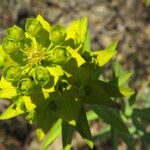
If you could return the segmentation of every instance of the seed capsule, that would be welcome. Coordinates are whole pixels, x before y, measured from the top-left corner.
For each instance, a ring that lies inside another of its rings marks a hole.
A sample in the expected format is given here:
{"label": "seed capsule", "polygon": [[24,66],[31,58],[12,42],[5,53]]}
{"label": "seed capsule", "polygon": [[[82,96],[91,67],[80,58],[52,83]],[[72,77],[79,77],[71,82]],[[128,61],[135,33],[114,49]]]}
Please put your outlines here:
{"label": "seed capsule", "polygon": [[15,25],[12,27],[7,29],[6,31],[8,35],[8,37],[17,41],[20,41],[25,38],[25,34],[22,28],[19,27]]}
{"label": "seed capsule", "polygon": [[53,61],[52,62],[57,64],[61,64],[67,61],[68,59],[67,60],[68,56],[66,49],[62,47],[58,47],[53,49],[49,52],[50,54],[50,55],[48,59],[49,61]]}
{"label": "seed capsule", "polygon": [[35,70],[34,77],[37,82],[42,85],[46,85],[50,80],[50,75],[49,71],[45,68],[41,66],[37,67]]}
{"label": "seed capsule", "polygon": [[4,49],[6,53],[10,54],[13,53],[19,49],[20,47],[17,42],[11,39],[7,38],[5,38],[2,44],[3,48]]}
{"label": "seed capsule", "polygon": [[50,38],[49,36],[50,39],[53,44],[57,45],[64,41],[66,37],[67,33],[66,35],[66,31],[65,28],[61,25],[56,25],[53,27],[52,28],[50,32]]}
{"label": "seed capsule", "polygon": [[10,82],[16,81],[20,79],[21,73],[21,68],[19,66],[13,65],[11,66],[6,66],[3,70],[2,74],[5,79]]}
{"label": "seed capsule", "polygon": [[27,19],[25,27],[26,30],[29,35],[34,36],[36,37],[41,30],[43,29],[41,23],[40,25],[40,21],[39,23],[36,19],[32,18],[28,18],[30,19]]}
{"label": "seed capsule", "polygon": [[17,89],[18,93],[20,93],[22,95],[29,95],[31,92],[31,90],[33,86],[33,81],[29,78],[24,78],[20,80],[17,85]]}

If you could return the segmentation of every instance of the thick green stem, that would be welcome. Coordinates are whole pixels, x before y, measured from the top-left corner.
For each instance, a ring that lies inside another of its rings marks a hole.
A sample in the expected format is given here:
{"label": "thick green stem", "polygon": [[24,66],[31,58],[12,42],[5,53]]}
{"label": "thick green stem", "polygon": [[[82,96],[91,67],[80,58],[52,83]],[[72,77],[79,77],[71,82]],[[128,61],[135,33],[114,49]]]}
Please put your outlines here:
{"label": "thick green stem", "polygon": [[113,129],[115,128],[111,126],[111,136],[112,146],[112,150],[117,150],[118,149],[117,138],[117,134],[116,129]]}

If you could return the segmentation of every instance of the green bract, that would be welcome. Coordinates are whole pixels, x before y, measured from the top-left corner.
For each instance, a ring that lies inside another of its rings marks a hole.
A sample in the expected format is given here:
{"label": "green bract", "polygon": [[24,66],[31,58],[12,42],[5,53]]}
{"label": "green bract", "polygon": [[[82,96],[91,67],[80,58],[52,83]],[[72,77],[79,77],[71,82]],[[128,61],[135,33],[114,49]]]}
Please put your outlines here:
{"label": "green bract", "polygon": [[66,62],[67,62],[69,56],[68,55],[66,48],[62,47],[57,47],[49,51],[49,56],[47,60],[53,62],[51,63],[62,64]]}
{"label": "green bract", "polygon": [[49,71],[45,68],[41,66],[39,66],[35,68],[34,76],[35,80],[36,81],[38,81],[36,82],[42,85],[46,85],[50,80],[50,75]]}
{"label": "green bract", "polygon": [[[105,81],[102,75],[102,70],[107,62],[116,54],[116,50],[117,42],[114,42],[105,49],[100,51],[91,51],[89,34],[87,28],[87,18],[85,17],[73,21],[66,29],[61,25],[56,25],[52,26],[40,15],[35,18],[28,18],[25,25],[25,31],[19,27],[15,26],[15,25],[7,30],[7,34],[3,41],[2,45],[0,45],[0,65],[2,70],[2,76],[0,82],[0,98],[13,99],[12,103],[0,116],[0,120],[8,119],[22,114],[31,123],[35,123],[37,128],[36,132],[39,140],[45,139],[41,149],[45,150],[50,143],[61,133],[61,127],[62,125],[63,141],[63,148],[66,150],[70,150],[70,145],[74,131],[79,132],[87,144],[92,148],[93,146],[93,139],[89,127],[84,106],[86,103],[90,106],[97,106],[95,110],[97,111],[97,107],[106,107],[106,110],[102,116],[106,115],[106,122],[107,122],[114,126],[113,119],[105,114],[108,113],[107,108],[118,106],[118,103],[113,99],[117,97],[128,96],[134,93],[124,82],[124,79],[128,79],[130,75],[127,71],[122,79],[120,75],[115,75],[109,83]],[[128,132],[122,120],[117,114],[114,114],[116,123],[118,128],[122,132]],[[107,118],[111,119],[109,122]],[[44,136],[47,134],[48,132],[48,136]]]}
{"label": "green bract", "polygon": [[6,53],[10,54],[16,52],[18,50],[19,50],[20,47],[17,42],[12,39],[6,38],[5,38],[3,42],[3,49],[4,49]]}
{"label": "green bract", "polygon": [[65,28],[61,25],[55,25],[55,26],[51,28],[50,33],[50,37],[49,37],[52,43],[56,45],[57,45],[64,41],[67,35],[66,32]]}
{"label": "green bract", "polygon": [[20,67],[15,65],[10,65],[12,66],[6,66],[3,70],[2,75],[3,73],[3,76],[6,80],[11,82],[16,81],[20,78],[21,74],[21,68]]}
{"label": "green bract", "polygon": [[18,94],[25,95],[29,95],[31,92],[31,90],[33,86],[33,81],[29,78],[25,78],[21,79],[19,82],[18,80],[17,86],[17,90]]}
{"label": "green bract", "polygon": [[22,28],[19,27],[15,25],[13,27],[9,28],[6,30],[9,38],[13,39],[17,41],[21,41],[23,38],[24,40],[25,34]]}
{"label": "green bract", "polygon": [[32,36],[37,36],[40,31],[42,30],[42,26],[40,22],[37,20],[33,18],[28,18],[30,19],[27,19],[25,27],[27,33]]}

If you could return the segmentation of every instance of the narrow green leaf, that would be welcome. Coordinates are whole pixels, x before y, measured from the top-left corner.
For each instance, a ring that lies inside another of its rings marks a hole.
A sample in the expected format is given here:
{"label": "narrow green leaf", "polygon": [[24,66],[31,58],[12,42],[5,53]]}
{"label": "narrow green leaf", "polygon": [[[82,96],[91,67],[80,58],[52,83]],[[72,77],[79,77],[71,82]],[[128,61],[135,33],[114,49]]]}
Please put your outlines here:
{"label": "narrow green leaf", "polygon": [[109,46],[104,49],[106,50],[111,50],[115,51],[117,47],[118,43],[118,40],[116,40],[112,42]]}
{"label": "narrow green leaf", "polygon": [[118,136],[122,138],[123,140],[127,145],[129,150],[135,150],[135,141],[131,134],[124,133],[122,132],[118,132]]}
{"label": "narrow green leaf", "polygon": [[73,126],[72,126],[65,122],[62,122],[62,135],[63,149],[66,150],[70,150],[71,148],[71,142],[73,137],[73,133],[74,131]]}
{"label": "narrow green leaf", "polygon": [[68,45],[67,50],[70,54],[71,56],[71,57],[75,59],[78,67],[79,67],[86,62],[85,61],[82,57],[81,57],[79,53],[74,50],[70,47]]}
{"label": "narrow green leaf", "polygon": [[41,145],[41,150],[46,150],[49,145],[61,134],[61,125],[62,121],[63,120],[59,119],[50,130],[44,139],[42,144]]}
{"label": "narrow green leaf", "polygon": [[123,96],[120,91],[119,87],[117,87],[117,85],[105,82],[106,81],[99,81],[101,80],[97,81],[99,85],[103,88],[110,97],[123,97]]}
{"label": "narrow green leaf", "polygon": [[39,14],[36,18],[42,25],[44,29],[48,31],[49,33],[51,29],[51,28],[50,24],[40,15]]}
{"label": "narrow green leaf", "polygon": [[93,141],[92,137],[88,123],[85,111],[83,107],[82,107],[79,113],[79,115],[76,126],[76,129],[84,139],[86,143],[91,147],[89,148],[93,148]]}
{"label": "narrow green leaf", "polygon": [[128,79],[130,78],[133,73],[134,72],[128,71],[124,71],[121,65],[118,61],[113,61],[112,65],[114,78],[117,78],[118,80],[118,85],[121,86],[126,83],[127,83]]}
{"label": "narrow green leaf", "polygon": [[16,100],[17,102],[10,105],[0,116],[0,120],[4,120],[12,118],[24,113],[25,113],[25,107],[22,99],[21,98]]}
{"label": "narrow green leaf", "polygon": [[130,96],[134,94],[136,92],[132,89],[127,87],[122,86],[120,87],[119,88],[121,93],[125,96]]}
{"label": "narrow green leaf", "polygon": [[98,65],[102,67],[103,66],[114,56],[117,52],[113,50],[109,50],[105,49],[107,50],[103,50],[92,52],[91,51],[91,56],[95,58],[96,58],[96,63],[97,61]]}
{"label": "narrow green leaf", "polygon": [[98,116],[104,120],[104,122],[105,122],[112,125],[115,129],[120,130],[120,132],[129,133],[127,128],[126,126],[120,117],[119,114],[116,109],[112,108],[109,108],[105,106],[93,105],[93,107],[92,107],[95,112],[96,112]]}
{"label": "narrow green leaf", "polygon": [[45,135],[48,131],[52,125],[52,123],[56,120],[56,116],[52,114],[51,110],[49,108],[49,103],[50,102],[46,101],[41,104],[35,109],[36,113],[36,117],[35,121],[37,126],[37,130],[36,131],[38,139],[41,140],[43,139]]}
{"label": "narrow green leaf", "polygon": [[90,39],[90,34],[88,30],[85,35],[85,37],[83,47],[83,52],[86,52],[84,51],[90,52],[91,51],[91,47],[90,42],[91,44]]}
{"label": "narrow green leaf", "polygon": [[99,133],[93,136],[93,140],[95,141],[100,140],[106,137],[110,134],[110,130],[111,130],[110,126],[106,126],[102,128],[99,132]]}
{"label": "narrow green leaf", "polygon": [[84,42],[86,32],[87,28],[87,19],[88,18],[84,17],[80,19],[78,19],[74,21],[68,26],[66,30],[67,30],[67,38],[65,39],[72,39],[74,40],[74,44],[76,45],[80,45],[79,44]]}
{"label": "narrow green leaf", "polygon": [[146,108],[142,109],[134,109],[133,112],[134,115],[140,117],[140,118],[149,122],[150,122],[150,117],[146,114],[150,114],[150,108]]}
{"label": "narrow green leaf", "polygon": [[93,120],[98,119],[98,115],[93,111],[91,110],[86,113],[87,119],[88,121],[92,121]]}

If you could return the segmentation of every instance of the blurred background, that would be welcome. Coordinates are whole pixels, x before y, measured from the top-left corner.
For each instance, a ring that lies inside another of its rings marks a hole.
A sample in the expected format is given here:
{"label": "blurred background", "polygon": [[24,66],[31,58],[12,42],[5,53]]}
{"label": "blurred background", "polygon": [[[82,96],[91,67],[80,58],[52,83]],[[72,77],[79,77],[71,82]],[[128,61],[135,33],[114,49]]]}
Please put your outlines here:
{"label": "blurred background", "polygon": [[[24,27],[25,22],[26,18],[31,17],[35,17],[39,14],[41,15],[48,21],[53,25],[56,23],[60,23],[67,27],[70,22],[75,19],[83,16],[87,16],[88,18],[91,41],[92,50],[97,50],[105,48],[109,44],[114,40],[119,39],[118,52],[116,59],[120,61],[124,69],[133,70],[134,74],[130,82],[130,86],[134,89],[140,94],[139,99],[140,100],[144,101],[144,105],[150,105],[150,7],[149,0],[0,0],[0,40],[1,42],[4,35],[4,30],[9,27],[15,24],[19,26]],[[34,126],[29,125],[23,118],[19,117],[6,121],[0,121],[0,150],[39,150],[40,144],[37,140],[34,131]],[[95,142],[94,150],[111,150],[110,138]],[[89,149],[86,145],[82,144],[78,144],[81,140],[80,135],[75,135],[73,142],[73,150],[87,150]],[[61,150],[61,137],[48,149],[52,150]],[[9,101],[4,100],[0,99],[0,112],[4,111],[5,108],[9,105]],[[97,130],[101,127],[95,123],[92,123],[91,129],[94,134]],[[120,142],[119,146],[119,150],[126,150],[124,143]],[[136,148],[140,150],[140,142]]]}

